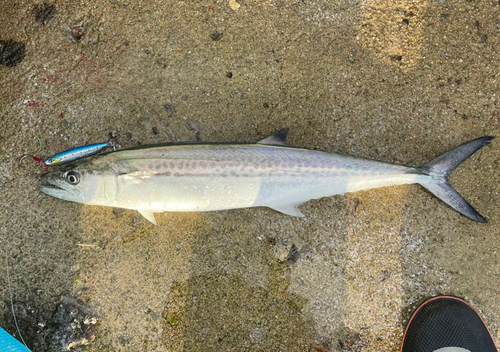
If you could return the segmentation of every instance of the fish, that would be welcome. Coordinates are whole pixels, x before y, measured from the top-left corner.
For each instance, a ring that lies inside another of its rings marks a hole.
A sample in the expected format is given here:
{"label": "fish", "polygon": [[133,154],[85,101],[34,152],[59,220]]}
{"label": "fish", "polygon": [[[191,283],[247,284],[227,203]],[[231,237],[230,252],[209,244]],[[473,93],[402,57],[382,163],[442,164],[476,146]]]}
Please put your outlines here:
{"label": "fish", "polygon": [[104,143],[100,143],[88,145],[81,146],[64,151],[48,158],[44,162],[45,165],[51,166],[64,164],[96,154],[102,150],[107,147],[114,147],[114,142],[106,142]]}
{"label": "fish", "polygon": [[101,154],[65,165],[41,176],[39,188],[44,194],[64,200],[92,205],[107,206],[136,210],[153,224],[157,224],[154,214],[164,212],[201,212],[256,207],[268,207],[290,216],[305,217],[298,207],[309,200],[375,188],[416,183],[421,185],[456,211],[474,221],[485,223],[486,219],[477,212],[451,185],[448,176],[461,163],[494,139],[489,135],[463,144],[434,159],[421,167],[414,167],[335,153],[292,147],[286,143],[288,129],[282,129],[252,144],[236,143],[191,143],[142,146]]}

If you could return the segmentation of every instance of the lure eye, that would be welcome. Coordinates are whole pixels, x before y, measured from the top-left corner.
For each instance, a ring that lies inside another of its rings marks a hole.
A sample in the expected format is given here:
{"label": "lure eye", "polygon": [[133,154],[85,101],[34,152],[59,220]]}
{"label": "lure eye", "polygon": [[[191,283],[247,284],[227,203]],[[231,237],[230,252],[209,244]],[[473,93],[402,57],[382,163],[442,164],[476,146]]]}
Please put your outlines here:
{"label": "lure eye", "polygon": [[80,182],[79,175],[77,173],[73,172],[68,172],[65,177],[68,182],[75,185],[79,183]]}

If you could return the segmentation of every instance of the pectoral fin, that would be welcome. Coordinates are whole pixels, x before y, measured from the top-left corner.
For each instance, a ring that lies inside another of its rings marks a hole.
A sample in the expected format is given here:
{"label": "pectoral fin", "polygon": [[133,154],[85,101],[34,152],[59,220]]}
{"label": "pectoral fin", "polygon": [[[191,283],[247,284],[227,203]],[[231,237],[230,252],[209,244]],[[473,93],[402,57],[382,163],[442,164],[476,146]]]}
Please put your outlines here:
{"label": "pectoral fin", "polygon": [[287,204],[283,205],[278,205],[268,206],[271,208],[277,211],[285,214],[288,215],[296,217],[305,217],[305,216],[297,207],[301,204]]}
{"label": "pectoral fin", "polygon": [[139,213],[149,221],[155,225],[157,225],[157,223],[155,219],[154,214],[152,211],[144,210],[138,210]]}

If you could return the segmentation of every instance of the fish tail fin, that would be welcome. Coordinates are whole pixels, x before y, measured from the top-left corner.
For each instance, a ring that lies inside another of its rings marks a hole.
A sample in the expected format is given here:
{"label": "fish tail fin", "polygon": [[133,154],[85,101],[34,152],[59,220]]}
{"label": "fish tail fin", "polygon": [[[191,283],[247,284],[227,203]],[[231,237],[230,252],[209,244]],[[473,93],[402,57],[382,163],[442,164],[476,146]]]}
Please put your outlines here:
{"label": "fish tail fin", "polygon": [[458,212],[472,220],[482,223],[487,223],[486,219],[477,212],[452,186],[448,178],[449,174],[460,164],[484,146],[489,144],[495,137],[490,136],[479,138],[461,145],[441,155],[423,166],[420,170],[430,176],[419,182],[424,187],[430,192]]}

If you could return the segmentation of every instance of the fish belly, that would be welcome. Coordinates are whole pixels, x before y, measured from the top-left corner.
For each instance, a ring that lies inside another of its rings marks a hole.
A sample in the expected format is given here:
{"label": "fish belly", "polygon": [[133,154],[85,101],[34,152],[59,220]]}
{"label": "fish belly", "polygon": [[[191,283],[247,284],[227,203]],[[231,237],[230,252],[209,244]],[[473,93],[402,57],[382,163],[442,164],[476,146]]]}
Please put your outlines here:
{"label": "fish belly", "polygon": [[418,176],[413,174],[404,175],[350,175],[327,176],[294,177],[287,180],[263,180],[259,194],[254,206],[268,206],[272,207],[278,205],[299,205],[310,200],[364,190],[389,186],[416,183]]}
{"label": "fish belly", "polygon": [[120,186],[120,202],[116,206],[132,209],[147,210],[155,212],[173,211],[188,212],[208,211],[250,207],[254,205],[258,196],[262,181],[262,177],[247,177],[243,178],[231,177],[209,176],[161,176],[148,178],[137,183],[124,182]]}

